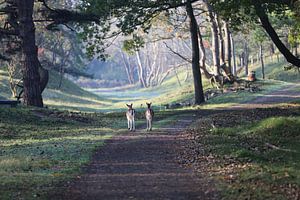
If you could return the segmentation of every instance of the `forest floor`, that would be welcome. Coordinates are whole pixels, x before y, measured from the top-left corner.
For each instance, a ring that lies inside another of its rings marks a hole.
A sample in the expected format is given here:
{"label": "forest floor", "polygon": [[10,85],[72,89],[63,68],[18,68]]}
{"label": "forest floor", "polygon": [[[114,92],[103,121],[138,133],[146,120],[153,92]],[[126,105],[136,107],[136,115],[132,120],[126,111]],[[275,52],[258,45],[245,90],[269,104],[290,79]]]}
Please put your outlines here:
{"label": "forest floor", "polygon": [[175,116],[176,120],[170,121],[166,125],[149,132],[140,129],[134,132],[129,132],[116,136],[108,141],[105,146],[97,150],[93,157],[92,162],[84,167],[81,175],[70,182],[59,186],[49,197],[57,199],[221,199],[299,199],[300,187],[300,178],[299,173],[300,165],[299,154],[300,110],[297,105],[278,107],[273,106],[290,101],[299,100],[299,85],[291,87],[286,87],[235,107],[213,110],[191,110]]}

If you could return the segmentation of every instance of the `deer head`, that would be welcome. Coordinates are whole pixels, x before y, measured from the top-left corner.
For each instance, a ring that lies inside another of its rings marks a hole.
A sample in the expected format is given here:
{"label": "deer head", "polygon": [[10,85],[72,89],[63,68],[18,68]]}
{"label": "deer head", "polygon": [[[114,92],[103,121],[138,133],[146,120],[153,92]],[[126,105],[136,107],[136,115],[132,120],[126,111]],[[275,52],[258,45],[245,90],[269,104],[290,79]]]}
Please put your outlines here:
{"label": "deer head", "polygon": [[146,102],[147,107],[150,108],[152,103],[151,102],[149,103]]}
{"label": "deer head", "polygon": [[125,105],[129,108],[127,109],[134,109],[132,108],[133,106],[132,102],[130,105],[128,104]]}

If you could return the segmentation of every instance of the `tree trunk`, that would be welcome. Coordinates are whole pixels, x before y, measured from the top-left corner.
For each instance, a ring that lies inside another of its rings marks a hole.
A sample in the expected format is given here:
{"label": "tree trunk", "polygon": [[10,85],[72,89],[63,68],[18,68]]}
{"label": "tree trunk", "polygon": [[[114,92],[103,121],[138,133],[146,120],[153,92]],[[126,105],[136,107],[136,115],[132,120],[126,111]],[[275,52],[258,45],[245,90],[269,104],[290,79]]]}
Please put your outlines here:
{"label": "tree trunk", "polygon": [[200,29],[198,28],[199,44],[199,48],[200,46],[199,51],[201,56],[200,59],[200,67],[205,68],[206,68],[206,56],[205,47],[204,47],[202,34]]}
{"label": "tree trunk", "polygon": [[200,68],[201,68],[204,75],[206,79],[210,80],[213,76],[213,75],[209,73],[206,67],[206,55],[205,48],[203,42],[203,37],[201,31],[198,26],[198,33],[200,52],[201,57],[200,58]]}
{"label": "tree trunk", "polygon": [[203,92],[202,79],[200,71],[199,59],[199,52],[198,33],[198,25],[194,15],[193,9],[192,5],[191,0],[187,0],[186,9],[189,19],[190,23],[189,25],[191,37],[192,47],[192,68],[194,80],[195,100],[195,104],[198,105],[204,102],[205,102],[204,94]]}
{"label": "tree trunk", "polygon": [[140,83],[142,87],[146,88],[146,84],[144,78],[143,66],[142,65],[139,51],[137,49],[136,53],[136,57],[138,62],[138,74]]}
{"label": "tree trunk", "polygon": [[243,59],[245,70],[245,75],[248,76],[249,72],[249,51],[247,42],[245,40],[244,45],[244,57],[243,55],[244,59]]}
{"label": "tree trunk", "polygon": [[275,53],[275,50],[273,42],[270,46],[270,55],[271,61],[272,63],[274,59],[273,58],[273,57]]}
{"label": "tree trunk", "polygon": [[260,45],[260,58],[261,64],[262,74],[262,78],[265,79],[265,73],[264,64],[263,51],[263,47],[264,46]]}
{"label": "tree trunk", "polygon": [[33,13],[34,0],[28,0],[26,1],[22,0],[18,0],[18,8],[20,36],[22,43],[22,65],[24,88],[24,93],[23,97],[25,105],[32,106],[43,107],[43,102],[41,92],[40,81],[39,66],[40,64],[37,55],[37,48],[35,42],[35,28],[32,17]]}
{"label": "tree trunk", "polygon": [[222,28],[220,20],[217,14],[215,12],[215,20],[217,25],[219,44],[220,61],[220,65],[224,65],[225,61],[225,53],[224,40],[222,32]]}
{"label": "tree trunk", "polygon": [[225,47],[225,60],[227,72],[227,74],[231,74],[232,73],[231,66],[231,60],[232,56],[231,51],[232,47],[231,46],[231,36],[228,24],[227,22],[224,22],[224,33],[225,37],[224,41]]}
{"label": "tree trunk", "polygon": [[127,76],[128,82],[129,84],[133,84],[133,81],[130,74],[130,66],[128,66],[126,59],[123,52],[121,50],[120,53],[122,57],[123,65],[125,69]]}
{"label": "tree trunk", "polygon": [[236,77],[237,75],[237,64],[236,59],[235,44],[234,39],[232,35],[233,34],[230,34],[231,44],[232,49],[233,63],[233,73]]}
{"label": "tree trunk", "polygon": [[[44,90],[48,84],[49,78],[49,72],[48,70],[43,68],[41,64],[39,62],[39,67],[40,83],[40,90],[42,94]],[[61,83],[60,84],[61,86]]]}
{"label": "tree trunk", "polygon": [[218,76],[219,74],[220,76],[220,59],[219,42],[218,27],[215,19],[213,11],[211,6],[207,0],[203,0],[204,4],[205,4],[208,11],[209,19],[211,27],[212,39],[212,51],[214,70],[214,75]]}

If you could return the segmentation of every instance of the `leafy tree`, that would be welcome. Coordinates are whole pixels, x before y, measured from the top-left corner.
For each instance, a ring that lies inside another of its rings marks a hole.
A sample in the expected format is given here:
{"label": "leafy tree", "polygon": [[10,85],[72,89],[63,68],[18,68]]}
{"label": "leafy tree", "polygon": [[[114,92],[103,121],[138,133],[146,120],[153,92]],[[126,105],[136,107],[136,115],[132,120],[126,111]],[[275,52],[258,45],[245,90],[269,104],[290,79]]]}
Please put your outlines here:
{"label": "leafy tree", "polygon": [[255,22],[260,23],[279,50],[283,54],[287,61],[296,66],[300,68],[300,60],[294,55],[292,53],[281,40],[271,23],[269,17],[270,13],[281,17],[286,15],[286,11],[288,8],[290,12],[299,13],[299,2],[290,0],[279,0],[275,1],[271,0],[252,0],[248,1],[244,0],[233,0],[229,1],[217,0],[211,0],[211,2],[215,7],[219,13],[225,16],[231,20],[231,24],[238,28],[241,24],[246,22],[250,23],[254,21]]}
{"label": "leafy tree", "polygon": [[[137,29],[143,29],[146,33],[151,26],[152,20],[156,18],[159,14],[163,12],[167,14],[173,12],[173,9],[181,7],[185,7],[189,17],[190,23],[190,28],[193,50],[193,57],[192,66],[194,78],[195,96],[195,103],[198,104],[204,102],[204,98],[199,62],[199,48],[197,32],[198,32],[198,28],[193,11],[192,3],[197,1],[193,0],[181,1],[183,0],[167,0],[153,1],[149,0],[145,1],[127,0],[125,1],[119,0],[101,1],[93,0],[83,0],[81,7],[82,10],[89,13],[97,14],[101,13],[104,20],[100,29],[98,26],[93,28],[87,26],[85,27],[85,31],[83,33],[83,38],[91,40],[88,43],[88,52],[91,54],[103,53],[103,40],[108,38],[109,31],[111,31],[110,38],[121,33],[127,35],[134,33]],[[99,42],[100,45],[95,45],[95,40]]]}
{"label": "leafy tree", "polygon": [[[36,45],[35,32],[35,22],[40,21],[44,22],[48,20],[47,29],[55,29],[60,24],[65,24],[71,22],[96,21],[98,20],[94,16],[82,14],[62,9],[53,9],[48,6],[45,0],[36,1],[32,0],[25,1],[23,0],[6,0],[0,3],[0,12],[5,21],[4,20],[2,28],[0,28],[0,40],[5,41],[1,43],[1,48],[2,50],[0,58],[7,60],[10,60],[9,55],[16,53],[21,51],[22,56],[21,57],[24,93],[23,98],[25,105],[41,107],[43,106],[42,93],[48,82],[48,72],[43,69],[38,59],[38,49]],[[43,13],[43,19],[34,19],[35,14],[34,9],[35,5],[39,4],[42,1],[43,9],[39,11]]]}

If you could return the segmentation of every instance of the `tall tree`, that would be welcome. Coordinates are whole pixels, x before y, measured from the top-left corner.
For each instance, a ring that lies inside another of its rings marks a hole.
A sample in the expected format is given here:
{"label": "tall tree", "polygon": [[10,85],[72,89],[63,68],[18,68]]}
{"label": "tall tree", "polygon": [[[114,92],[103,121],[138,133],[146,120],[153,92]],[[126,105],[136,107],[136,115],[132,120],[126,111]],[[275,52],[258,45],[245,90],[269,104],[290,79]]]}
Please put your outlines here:
{"label": "tall tree", "polygon": [[22,0],[17,1],[19,27],[20,39],[21,37],[22,58],[23,81],[24,89],[24,94],[23,96],[25,105],[35,106],[39,107],[43,107],[43,104],[41,92],[40,81],[39,66],[40,64],[37,55],[38,49],[35,43],[35,26],[33,20],[33,14],[34,0],[30,0],[26,1]]}
{"label": "tall tree", "polygon": [[232,19],[232,23],[235,23],[236,26],[241,26],[241,23],[253,22],[259,22],[255,19],[258,18],[261,25],[265,30],[278,49],[286,59],[290,63],[300,68],[300,61],[287,47],[281,40],[271,23],[268,14],[274,14],[285,15],[287,9],[297,14],[298,12],[298,1],[286,0],[276,0],[278,1],[270,0],[254,0],[246,1],[234,0],[230,1],[216,0],[210,0],[214,6],[216,10],[224,16],[230,17]]}
{"label": "tall tree", "polygon": [[187,0],[186,9],[190,22],[190,30],[192,46],[192,68],[194,80],[195,100],[195,104],[200,104],[204,102],[205,101],[203,92],[202,79],[200,71],[200,67],[199,60],[200,60],[199,53],[200,53],[198,39],[198,25],[194,15],[192,4],[190,0]]}
{"label": "tall tree", "polygon": [[53,28],[60,24],[65,24],[69,22],[80,21],[98,21],[94,16],[82,14],[66,10],[58,9],[52,9],[47,5],[45,0],[36,1],[32,0],[25,1],[23,0],[6,0],[0,4],[0,13],[6,15],[3,28],[0,28],[0,39],[6,38],[7,47],[3,48],[5,52],[1,52],[0,58],[7,60],[10,60],[9,55],[19,51],[22,53],[21,60],[22,64],[23,82],[24,92],[23,97],[24,105],[41,107],[43,106],[42,93],[48,82],[48,70],[43,69],[38,59],[38,47],[36,46],[35,35],[35,26],[33,17],[34,15],[34,7],[35,3],[42,2],[44,6],[42,13],[44,13],[43,19],[38,21],[50,21],[47,25],[48,28]]}

